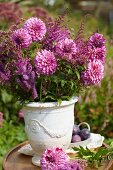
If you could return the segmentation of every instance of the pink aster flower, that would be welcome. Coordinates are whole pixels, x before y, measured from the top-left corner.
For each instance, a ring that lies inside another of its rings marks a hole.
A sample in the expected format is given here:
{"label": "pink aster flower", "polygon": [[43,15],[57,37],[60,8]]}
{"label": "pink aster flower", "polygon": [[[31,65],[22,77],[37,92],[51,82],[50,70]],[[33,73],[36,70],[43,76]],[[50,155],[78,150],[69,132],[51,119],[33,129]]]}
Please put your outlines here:
{"label": "pink aster flower", "polygon": [[3,114],[4,113],[0,112],[0,127],[2,127],[3,121]]}
{"label": "pink aster flower", "polygon": [[58,56],[64,59],[67,59],[69,62],[72,58],[72,55],[75,54],[76,54],[77,50],[77,48],[75,42],[71,39],[65,38],[65,39],[58,41],[58,43],[56,45],[56,52]]}
{"label": "pink aster flower", "polygon": [[90,37],[88,43],[89,48],[93,48],[92,49],[96,48],[100,48],[104,46],[105,44],[105,39],[104,39],[102,34],[96,33],[95,33],[91,36]]}
{"label": "pink aster flower", "polygon": [[88,45],[89,55],[90,53],[89,59],[93,60],[94,59],[100,59],[102,63],[103,62],[104,64],[106,54],[105,39],[102,37],[104,36],[98,33],[95,33],[91,36],[90,37],[87,44]]}
{"label": "pink aster flower", "polygon": [[106,52],[106,47],[104,46],[101,48],[96,48],[92,50],[94,51],[90,51],[89,59],[92,60],[96,59],[100,59],[103,64],[105,62]]}
{"label": "pink aster flower", "polygon": [[57,63],[56,59],[53,53],[53,52],[45,50],[41,50],[41,52],[37,52],[37,54],[35,58],[35,62],[34,60],[35,64],[36,72],[38,74],[46,75],[50,75],[54,73],[56,71]]}
{"label": "pink aster flower", "polygon": [[87,66],[86,70],[83,72],[82,73],[81,77],[84,83],[84,85],[87,85],[85,86],[90,85],[94,85],[99,84],[104,75],[104,67],[101,61],[99,60],[92,60],[94,61],[90,61]]}
{"label": "pink aster flower", "polygon": [[22,29],[15,30],[12,35],[11,38],[14,42],[19,48],[28,48],[32,42],[31,36],[29,35],[27,31],[21,28]]}
{"label": "pink aster flower", "polygon": [[28,19],[25,23],[23,27],[24,29],[28,31],[28,32],[31,36],[33,41],[35,41],[42,40],[46,32],[46,28],[45,24],[42,20],[35,17],[31,17],[33,18]]}
{"label": "pink aster flower", "polygon": [[60,148],[52,148],[51,150],[51,148],[46,150],[45,151],[42,156],[40,161],[41,165],[41,169],[44,170],[59,170],[63,169],[64,170],[65,167],[65,169],[67,168],[68,158],[67,154]]}

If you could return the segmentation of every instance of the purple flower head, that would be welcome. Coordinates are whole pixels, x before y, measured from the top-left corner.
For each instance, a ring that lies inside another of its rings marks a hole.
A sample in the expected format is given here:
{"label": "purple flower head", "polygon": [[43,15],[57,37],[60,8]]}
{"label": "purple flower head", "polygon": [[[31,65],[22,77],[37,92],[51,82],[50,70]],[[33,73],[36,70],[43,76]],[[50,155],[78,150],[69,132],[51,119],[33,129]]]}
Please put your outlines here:
{"label": "purple flower head", "polygon": [[73,160],[75,161],[71,161],[69,164],[69,170],[83,170],[78,162],[79,161]]}
{"label": "purple flower head", "polygon": [[39,75],[40,74],[45,75],[49,75],[53,74],[56,70],[57,66],[57,62],[55,57],[53,53],[50,51],[45,50],[41,50],[41,52],[37,52],[34,62],[35,62],[36,73]]}
{"label": "purple flower head", "polygon": [[103,35],[96,33],[91,36],[90,37],[87,43],[89,54],[89,59],[92,60],[96,59],[100,59],[103,64],[105,61],[106,50],[105,43],[105,38],[104,40]]}
{"label": "purple flower head", "polygon": [[89,59],[92,60],[97,59],[101,60],[102,63],[105,63],[106,49],[106,47],[104,46],[101,48],[97,48],[92,51],[90,51],[90,54]]}
{"label": "purple flower head", "polygon": [[24,59],[19,58],[17,62],[15,62],[16,70],[15,69],[15,74],[17,77],[16,82],[17,80],[17,83],[21,88],[27,92],[31,92],[32,96],[33,99],[37,98],[38,95],[37,92],[35,84],[35,72],[33,70],[32,66],[28,60],[24,58]]}
{"label": "purple flower head", "polygon": [[11,2],[0,2],[0,21],[2,21],[6,23],[6,21],[8,25],[12,23],[17,23],[18,20],[19,22],[21,15],[22,17],[22,12],[20,7],[17,3]]}
{"label": "purple flower head", "polygon": [[82,170],[85,170],[88,165],[88,164],[87,160],[83,159],[77,159],[78,164],[81,166]]}
{"label": "purple flower head", "polygon": [[44,39],[43,44],[43,48],[49,50],[56,52],[55,51],[55,46],[57,42],[66,38],[69,38],[70,34],[68,29],[66,28],[68,27],[63,27],[62,24],[64,20],[64,18],[59,17],[59,19],[57,19],[54,21],[52,21],[48,22],[47,29],[47,34],[45,38]]}
{"label": "purple flower head", "polygon": [[3,114],[4,113],[0,112],[0,127],[2,127],[3,121]]}
{"label": "purple flower head", "polygon": [[10,70],[9,70],[5,71],[5,73],[1,72],[0,73],[0,83],[3,84],[7,82],[8,83],[11,77],[11,73]]}
{"label": "purple flower head", "polygon": [[15,30],[12,35],[11,38],[14,42],[19,48],[28,48],[32,42],[31,36],[29,35],[27,31],[21,28],[22,29]]}
{"label": "purple flower head", "polygon": [[17,58],[19,59],[15,62],[16,68],[15,72],[17,76],[18,75],[22,75],[22,77],[26,80],[30,79],[29,78],[28,74],[29,76],[29,72],[30,74],[32,70],[32,66],[29,62],[27,58]]}
{"label": "purple flower head", "polygon": [[72,55],[72,60],[71,61],[73,64],[80,65],[86,64],[89,60],[89,53],[86,41],[83,40],[85,39],[80,38],[82,39],[78,39],[80,40],[76,42],[77,41],[75,41],[77,49],[76,53]]}
{"label": "purple flower head", "polygon": [[9,82],[10,78],[11,78],[11,74],[10,70],[6,69],[4,64],[1,62],[0,63],[0,83],[3,84],[7,82]]}
{"label": "purple flower head", "polygon": [[102,34],[96,33],[94,33],[89,39],[88,44],[89,50],[90,48],[93,49],[98,48],[102,48],[105,44],[105,39],[104,39]]}
{"label": "purple flower head", "polygon": [[76,45],[72,39],[64,38],[66,39],[61,40],[57,42],[55,50],[56,50],[57,55],[63,59],[67,59],[69,62],[72,58],[72,55],[75,54],[76,54],[77,50],[77,49]]}
{"label": "purple flower head", "polygon": [[92,60],[94,61],[90,61],[87,66],[86,70],[83,72],[82,73],[81,77],[84,83],[84,85],[88,86],[89,85],[95,85],[99,84],[102,79],[104,75],[104,67],[101,61],[99,60]]}
{"label": "purple flower head", "polygon": [[42,40],[44,36],[46,33],[46,28],[45,24],[42,20],[35,17],[31,17],[33,18],[28,19],[25,23],[23,27],[24,29],[28,31],[29,35],[31,36],[33,41],[37,41]]}
{"label": "purple flower head", "polygon": [[46,150],[45,151],[42,156],[40,161],[41,165],[41,169],[44,170],[62,170],[60,169],[64,170],[67,169],[64,167],[67,167],[68,159],[68,157],[66,153],[60,148],[52,148],[51,150],[51,148]]}

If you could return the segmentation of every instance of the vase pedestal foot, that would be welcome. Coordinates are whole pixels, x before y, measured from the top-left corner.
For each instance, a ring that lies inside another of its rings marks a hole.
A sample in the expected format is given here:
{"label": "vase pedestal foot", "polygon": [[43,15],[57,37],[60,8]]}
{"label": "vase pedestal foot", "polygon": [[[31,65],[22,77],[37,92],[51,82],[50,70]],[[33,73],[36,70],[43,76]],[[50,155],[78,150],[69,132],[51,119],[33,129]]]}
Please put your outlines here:
{"label": "vase pedestal foot", "polygon": [[40,166],[40,161],[41,157],[37,155],[34,155],[32,158],[32,163],[37,166]]}

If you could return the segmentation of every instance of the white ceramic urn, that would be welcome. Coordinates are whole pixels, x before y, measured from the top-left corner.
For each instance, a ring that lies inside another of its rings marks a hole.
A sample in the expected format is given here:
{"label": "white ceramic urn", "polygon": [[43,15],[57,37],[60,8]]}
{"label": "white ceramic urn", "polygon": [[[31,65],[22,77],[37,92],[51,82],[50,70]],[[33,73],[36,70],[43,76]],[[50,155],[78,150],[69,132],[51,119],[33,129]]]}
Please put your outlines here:
{"label": "white ceramic urn", "polygon": [[38,166],[40,165],[40,158],[45,149],[49,148],[50,147],[60,147],[64,149],[64,150],[68,148],[70,144],[72,135],[72,131],[74,123],[74,105],[78,100],[78,98],[77,97],[73,97],[70,101],[63,101],[60,106],[57,102],[48,102],[44,103],[38,102],[33,102],[26,104],[23,108],[25,124],[25,130],[27,134],[29,142],[31,145],[35,153],[34,157],[32,159],[32,163]]}

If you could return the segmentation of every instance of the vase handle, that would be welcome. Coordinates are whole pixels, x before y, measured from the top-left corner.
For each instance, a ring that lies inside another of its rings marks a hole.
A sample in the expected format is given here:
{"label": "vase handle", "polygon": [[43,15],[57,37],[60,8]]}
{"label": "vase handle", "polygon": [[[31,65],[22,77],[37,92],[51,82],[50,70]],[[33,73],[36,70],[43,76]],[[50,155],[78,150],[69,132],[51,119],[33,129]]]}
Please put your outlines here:
{"label": "vase handle", "polygon": [[78,126],[80,127],[82,125],[86,125],[89,131],[90,131],[90,125],[86,122],[81,122]]}

